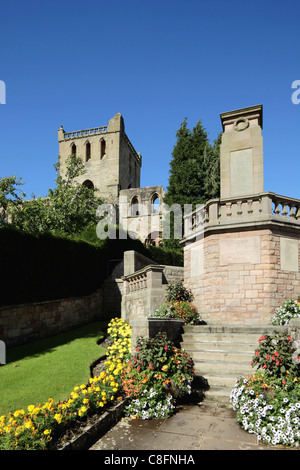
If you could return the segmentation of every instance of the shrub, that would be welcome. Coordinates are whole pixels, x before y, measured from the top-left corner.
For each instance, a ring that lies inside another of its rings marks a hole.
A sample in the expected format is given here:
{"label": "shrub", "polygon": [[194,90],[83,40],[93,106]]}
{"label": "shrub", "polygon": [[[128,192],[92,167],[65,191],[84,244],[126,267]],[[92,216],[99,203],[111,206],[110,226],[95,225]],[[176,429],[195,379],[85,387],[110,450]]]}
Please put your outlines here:
{"label": "shrub", "polygon": [[165,333],[159,333],[153,338],[139,338],[135,354],[130,360],[122,376],[123,389],[126,395],[132,398],[131,402],[127,408],[127,414],[133,417],[139,417],[143,419],[159,418],[169,416],[173,413],[176,399],[180,396],[191,393],[191,382],[194,376],[194,366],[192,358],[184,351],[176,348],[172,342],[168,341]]}
{"label": "shrub", "polygon": [[176,282],[178,283],[169,284],[167,287],[166,299],[165,300],[169,302],[181,301],[185,301],[192,302],[194,298],[192,292],[183,285],[183,282]]}
{"label": "shrub", "polygon": [[284,301],[280,308],[277,309],[273,318],[272,323],[274,325],[287,325],[292,318],[295,318],[300,317],[300,297],[299,295],[298,300],[289,299],[285,301]]}
{"label": "shrub", "polygon": [[299,357],[294,357],[295,348],[291,337],[280,333],[272,335],[263,335],[258,339],[259,345],[255,353],[251,366],[258,366],[256,373],[247,377],[239,378],[231,394],[230,398],[234,409],[237,413],[237,420],[247,432],[257,434],[258,439],[266,443],[274,445],[278,444],[299,446],[300,438],[300,381]]}
{"label": "shrub", "polygon": [[292,374],[298,376],[299,372],[299,361],[295,359],[294,354],[296,350],[293,340],[289,335],[277,332],[273,335],[263,335],[258,339],[259,346],[256,350],[251,363],[252,367],[262,368],[267,376],[271,376],[277,378],[284,377],[287,371]]}
{"label": "shrub", "polygon": [[174,302],[166,302],[159,307],[154,313],[149,316],[155,318],[170,318],[179,319],[183,320],[186,324],[200,324],[200,319],[199,314],[197,308],[191,303],[187,301],[178,301]]}

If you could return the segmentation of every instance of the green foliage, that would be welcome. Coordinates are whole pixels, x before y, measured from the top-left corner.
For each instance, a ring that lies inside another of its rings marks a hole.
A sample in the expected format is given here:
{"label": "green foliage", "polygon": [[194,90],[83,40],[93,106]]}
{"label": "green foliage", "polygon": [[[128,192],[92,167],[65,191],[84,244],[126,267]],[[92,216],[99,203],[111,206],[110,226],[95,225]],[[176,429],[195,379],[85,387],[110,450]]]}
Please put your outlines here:
{"label": "green foliage", "polygon": [[181,301],[185,301],[192,302],[194,298],[192,293],[190,289],[187,289],[184,285],[182,281],[176,283],[172,283],[167,286],[166,299],[169,302]]}
{"label": "green foliage", "polygon": [[193,295],[191,291],[184,286],[183,282],[177,282],[168,285],[166,290],[166,294],[165,301],[155,312],[150,314],[150,318],[162,318],[179,319],[183,320],[187,324],[200,324],[200,319],[199,314],[197,309],[192,303],[193,299]]}
{"label": "green foliage", "polygon": [[150,314],[150,318],[163,318],[178,319],[182,320],[187,324],[195,325],[200,323],[200,319],[199,314],[197,309],[191,302],[185,301],[178,301],[176,302],[166,302],[161,305],[158,309],[156,309],[154,313]]}
{"label": "green foliage", "polygon": [[23,184],[21,177],[12,176],[10,177],[6,177],[0,178],[0,206],[1,210],[0,217],[0,224],[5,223],[7,215],[6,212],[9,206],[14,207],[20,204],[25,196],[26,195],[17,188]]}
{"label": "green foliage", "polygon": [[153,338],[139,338],[137,345],[136,352],[129,362],[127,367],[124,372],[122,378],[123,389],[127,396],[131,397],[131,401],[127,409],[127,414],[144,419],[160,418],[170,416],[173,412],[175,405],[176,398],[191,392],[191,382],[194,376],[194,366],[192,358],[182,350],[176,348],[172,342],[168,341],[165,333],[159,333]]}
{"label": "green foliage", "polygon": [[107,239],[96,245],[79,240],[73,240],[60,236],[56,236],[49,234],[31,234],[19,230],[9,224],[5,224],[0,230],[0,244],[5,247],[1,262],[2,271],[6,274],[2,278],[2,290],[0,302],[1,306],[82,296],[91,294],[101,287],[102,283],[110,274],[113,266],[109,261],[123,259],[124,251],[131,250],[146,250],[139,240],[113,240]]}
{"label": "green foliage", "polygon": [[46,198],[35,197],[31,200],[26,201],[12,208],[13,223],[17,228],[30,233],[48,233],[66,235],[75,234],[85,229],[86,227],[95,225],[97,221],[96,213],[97,207],[104,201],[95,195],[97,188],[89,188],[76,182],[75,178],[85,173],[84,165],[80,157],[71,154],[67,159],[66,165],[66,172],[63,178],[59,173],[60,164],[58,160],[55,166],[57,173],[56,185],[55,189],[50,189]]}
{"label": "green foliage", "polygon": [[300,317],[300,295],[298,299],[299,300],[289,299],[284,301],[280,308],[277,309],[273,318],[272,323],[274,325],[287,325],[291,319]]}
{"label": "green foliage", "polygon": [[236,412],[236,419],[242,426],[244,430],[257,435],[258,440],[267,444],[276,445],[299,446],[300,442],[300,421],[299,417],[300,409],[300,383],[297,377],[293,377],[289,373],[283,381],[273,376],[266,376],[266,374],[259,371],[256,374],[238,379],[236,385],[232,391],[230,397],[233,408]]}
{"label": "green foliage", "polygon": [[[221,135],[214,141],[213,145],[210,144],[207,134],[200,121],[196,125],[192,131],[187,127],[187,119],[185,119],[176,134],[177,140],[172,153],[172,159],[170,163],[170,170],[169,183],[163,202],[171,208],[175,203],[181,206],[182,214],[170,212],[170,238],[164,237],[164,242],[165,247],[180,250],[179,240],[183,235],[183,209],[184,205],[191,205],[194,210],[198,204],[204,204],[210,199],[219,196],[220,182],[219,154],[220,150]],[[163,220],[164,227],[168,227],[169,221]]]}
{"label": "green foliage", "polygon": [[200,121],[196,125],[191,132],[187,127],[187,119],[185,119],[176,134],[177,140],[172,153],[172,159],[170,165],[170,172],[169,185],[163,201],[170,206],[176,203],[181,205],[186,204],[199,204],[204,203],[209,199],[213,197],[217,197],[219,193],[219,155],[220,137],[215,141],[213,146],[210,145],[207,134]]}
{"label": "green foliage", "polygon": [[251,363],[252,367],[262,368],[267,376],[270,376],[284,379],[286,372],[298,376],[300,371],[299,366],[299,361],[294,359],[294,355],[296,348],[294,345],[293,340],[290,336],[282,333],[277,332],[273,335],[263,335],[258,339],[259,346],[256,350]]}
{"label": "green foliage", "polygon": [[182,247],[172,249],[168,246],[165,246],[164,242],[162,246],[157,246],[147,245],[145,252],[145,256],[149,257],[151,259],[159,264],[165,265],[178,266],[183,266],[183,251]]}

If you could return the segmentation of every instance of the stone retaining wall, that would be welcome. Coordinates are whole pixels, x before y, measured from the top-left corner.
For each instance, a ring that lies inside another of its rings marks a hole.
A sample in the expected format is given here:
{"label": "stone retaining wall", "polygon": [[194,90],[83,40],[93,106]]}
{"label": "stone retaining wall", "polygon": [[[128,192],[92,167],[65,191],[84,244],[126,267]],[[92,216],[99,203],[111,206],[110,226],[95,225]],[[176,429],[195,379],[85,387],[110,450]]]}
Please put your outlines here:
{"label": "stone retaining wall", "polygon": [[0,337],[5,343],[6,347],[16,346],[64,332],[88,323],[93,321],[104,320],[103,309],[103,292],[102,289],[93,294],[85,297],[33,303],[4,307],[0,308]]}

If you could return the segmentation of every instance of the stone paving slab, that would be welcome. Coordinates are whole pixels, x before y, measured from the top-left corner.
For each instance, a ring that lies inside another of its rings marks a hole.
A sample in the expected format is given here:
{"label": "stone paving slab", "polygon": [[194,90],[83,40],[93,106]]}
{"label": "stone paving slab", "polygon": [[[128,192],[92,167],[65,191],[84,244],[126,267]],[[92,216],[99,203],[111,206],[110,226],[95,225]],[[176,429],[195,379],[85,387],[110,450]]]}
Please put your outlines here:
{"label": "stone paving slab", "polygon": [[[256,435],[247,432],[235,421],[235,413],[231,407],[213,402],[205,402],[200,405],[183,405],[178,412],[168,419],[152,420],[133,420],[129,418],[124,418],[112,429],[88,450],[116,450],[120,451],[137,450],[161,450],[173,451],[186,450],[190,451],[203,450],[274,450],[273,446],[258,443]],[[280,445],[276,449],[283,449]]]}

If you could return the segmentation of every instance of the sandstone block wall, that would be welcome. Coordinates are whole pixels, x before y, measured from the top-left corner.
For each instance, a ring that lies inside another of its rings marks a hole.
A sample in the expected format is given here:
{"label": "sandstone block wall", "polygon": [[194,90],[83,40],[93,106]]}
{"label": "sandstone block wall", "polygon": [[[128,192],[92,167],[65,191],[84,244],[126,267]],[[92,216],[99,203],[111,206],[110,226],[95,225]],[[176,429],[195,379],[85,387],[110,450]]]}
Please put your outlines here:
{"label": "sandstone block wall", "polygon": [[74,298],[46,302],[32,303],[0,308],[0,337],[5,343],[7,347],[19,345],[61,333],[94,321],[97,321],[106,319],[103,313],[103,293],[101,289],[88,297]]}
{"label": "sandstone block wall", "polygon": [[[299,238],[293,233],[275,231],[264,229],[225,233],[220,232],[209,235],[195,243],[187,244],[184,249],[184,262],[185,268],[184,279],[185,285],[192,289],[195,299],[195,303],[202,317],[207,323],[214,324],[235,323],[249,325],[270,323],[276,310],[286,298],[296,298],[300,294],[299,251]],[[286,250],[282,245],[282,240],[288,241]]]}

